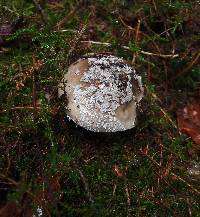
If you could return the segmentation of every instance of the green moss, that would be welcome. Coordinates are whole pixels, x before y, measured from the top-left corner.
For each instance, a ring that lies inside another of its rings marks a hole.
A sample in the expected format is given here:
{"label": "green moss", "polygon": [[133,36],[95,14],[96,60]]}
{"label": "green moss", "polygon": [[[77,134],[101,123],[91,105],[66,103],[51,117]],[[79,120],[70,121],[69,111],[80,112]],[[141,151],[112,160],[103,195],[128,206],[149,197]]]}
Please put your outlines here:
{"label": "green moss", "polygon": [[[18,0],[6,1],[1,0],[0,9],[2,23],[15,21],[19,15],[24,15],[24,20],[19,29],[5,39],[6,45],[1,46],[0,63],[0,179],[4,184],[0,192],[4,196],[0,200],[1,204],[11,201],[17,201],[18,205],[23,207],[23,199],[28,191],[36,195],[43,190],[43,183],[49,191],[53,191],[50,185],[52,177],[59,176],[59,186],[54,194],[56,200],[47,203],[47,208],[53,216],[109,216],[126,217],[129,211],[131,216],[188,216],[189,208],[194,216],[199,216],[198,195],[181,180],[177,180],[172,176],[171,172],[180,176],[194,188],[199,191],[198,177],[189,177],[187,170],[193,160],[198,161],[198,154],[189,152],[196,146],[192,140],[178,131],[176,127],[176,112],[179,107],[186,103],[189,97],[195,98],[198,94],[200,73],[198,61],[184,74],[173,80],[175,76],[189,64],[194,56],[193,51],[197,52],[199,40],[199,34],[194,31],[187,31],[188,25],[194,29],[198,15],[195,11],[195,1],[154,1],[155,5],[142,1],[84,1],[60,1],[55,4],[50,1],[38,1],[47,16],[46,25],[41,13],[31,1]],[[123,57],[131,63],[134,53],[138,54],[133,64],[137,72],[141,75],[145,88],[145,95],[136,127],[129,131],[110,135],[93,133],[76,126],[66,118],[64,104],[57,96],[57,86],[70,64],[80,58],[84,53],[109,53]],[[56,24],[67,16],[78,5],[78,10],[66,21],[60,29],[55,28]],[[175,53],[180,53],[179,57],[172,59],[159,57],[152,54],[171,54],[173,49]],[[110,47],[103,44],[86,45],[80,41],[91,41],[89,40],[110,43]],[[37,202],[28,195],[29,206],[35,210],[38,206]],[[138,41],[135,41],[138,18],[141,22],[138,34]],[[182,16],[183,12],[192,20],[191,24]],[[9,184],[9,178],[20,184],[16,186]],[[38,60],[43,64],[39,67],[34,63]],[[84,33],[79,35],[84,25]],[[1,178],[2,173],[8,178]],[[124,49],[126,45],[130,50]],[[46,98],[49,93],[51,98]],[[168,168],[170,173],[165,173]],[[36,102],[38,108],[34,108]]]}

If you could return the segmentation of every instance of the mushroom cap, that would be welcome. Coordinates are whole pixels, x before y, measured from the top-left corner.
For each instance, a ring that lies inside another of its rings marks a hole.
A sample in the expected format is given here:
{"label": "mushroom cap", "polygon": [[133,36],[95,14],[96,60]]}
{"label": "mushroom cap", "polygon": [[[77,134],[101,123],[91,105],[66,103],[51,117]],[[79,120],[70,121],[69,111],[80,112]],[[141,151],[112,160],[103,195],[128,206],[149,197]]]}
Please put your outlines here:
{"label": "mushroom cap", "polygon": [[141,81],[141,77],[137,75],[132,67],[121,58],[110,55],[98,55],[80,59],[71,65],[70,66],[62,81],[59,85],[58,92],[59,97],[66,93],[68,103],[66,106],[68,117],[74,121],[77,124],[91,131],[100,132],[111,132],[122,131],[133,128],[136,122],[136,108],[143,96],[143,89]]}

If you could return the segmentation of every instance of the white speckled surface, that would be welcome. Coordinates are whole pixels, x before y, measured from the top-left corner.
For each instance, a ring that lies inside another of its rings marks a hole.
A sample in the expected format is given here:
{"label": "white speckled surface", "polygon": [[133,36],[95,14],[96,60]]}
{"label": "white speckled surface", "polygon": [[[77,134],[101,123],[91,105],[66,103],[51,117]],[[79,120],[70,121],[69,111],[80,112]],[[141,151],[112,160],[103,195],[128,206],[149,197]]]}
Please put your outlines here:
{"label": "white speckled surface", "polygon": [[[110,132],[123,131],[131,128],[135,126],[136,116],[136,109],[137,103],[143,98],[143,89],[141,83],[141,77],[136,75],[135,70],[130,66],[121,58],[109,55],[111,56],[98,56],[90,57],[78,60],[78,61],[70,66],[68,72],[65,76],[63,81],[59,86],[59,96],[66,92],[68,100],[67,111],[67,115],[79,125],[89,130],[99,132]],[[137,83],[137,88],[133,86]]]}

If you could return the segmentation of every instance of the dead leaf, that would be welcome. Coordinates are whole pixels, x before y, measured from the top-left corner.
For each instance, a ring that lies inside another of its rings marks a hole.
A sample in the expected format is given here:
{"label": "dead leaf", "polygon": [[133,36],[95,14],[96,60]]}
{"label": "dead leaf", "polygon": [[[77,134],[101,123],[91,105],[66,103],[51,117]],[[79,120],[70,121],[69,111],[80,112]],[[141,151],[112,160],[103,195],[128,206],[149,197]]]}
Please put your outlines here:
{"label": "dead leaf", "polygon": [[190,136],[195,143],[200,144],[200,101],[193,101],[193,102],[189,104],[182,109],[180,109],[177,113],[177,120],[179,129],[184,133],[185,133]]}
{"label": "dead leaf", "polygon": [[19,90],[23,87],[24,87],[24,84],[22,80],[18,80],[18,82],[16,79],[16,89]]}
{"label": "dead leaf", "polygon": [[114,174],[115,172],[115,175],[119,176],[117,177],[122,177],[123,176],[123,172],[119,167],[118,165],[113,165],[113,169],[112,167]]}

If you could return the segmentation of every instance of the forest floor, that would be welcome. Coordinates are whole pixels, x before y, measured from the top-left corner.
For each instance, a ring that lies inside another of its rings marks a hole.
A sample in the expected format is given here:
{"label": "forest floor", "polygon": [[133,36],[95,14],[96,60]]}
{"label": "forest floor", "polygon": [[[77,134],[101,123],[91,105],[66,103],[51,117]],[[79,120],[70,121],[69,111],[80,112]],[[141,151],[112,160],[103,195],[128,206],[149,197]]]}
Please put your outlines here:
{"label": "forest floor", "polygon": [[[0,217],[29,217],[50,216],[61,217],[100,216],[104,217],[159,216],[200,216],[200,163],[199,159],[200,147],[200,22],[200,1],[168,0],[124,0],[120,1],[116,0],[14,0],[8,1],[0,0],[0,191]],[[117,133],[94,133],[77,126],[65,117],[65,104],[57,96],[58,86],[69,65],[87,53],[113,54],[128,61],[142,78],[145,91],[138,114],[137,126],[133,129]]]}

